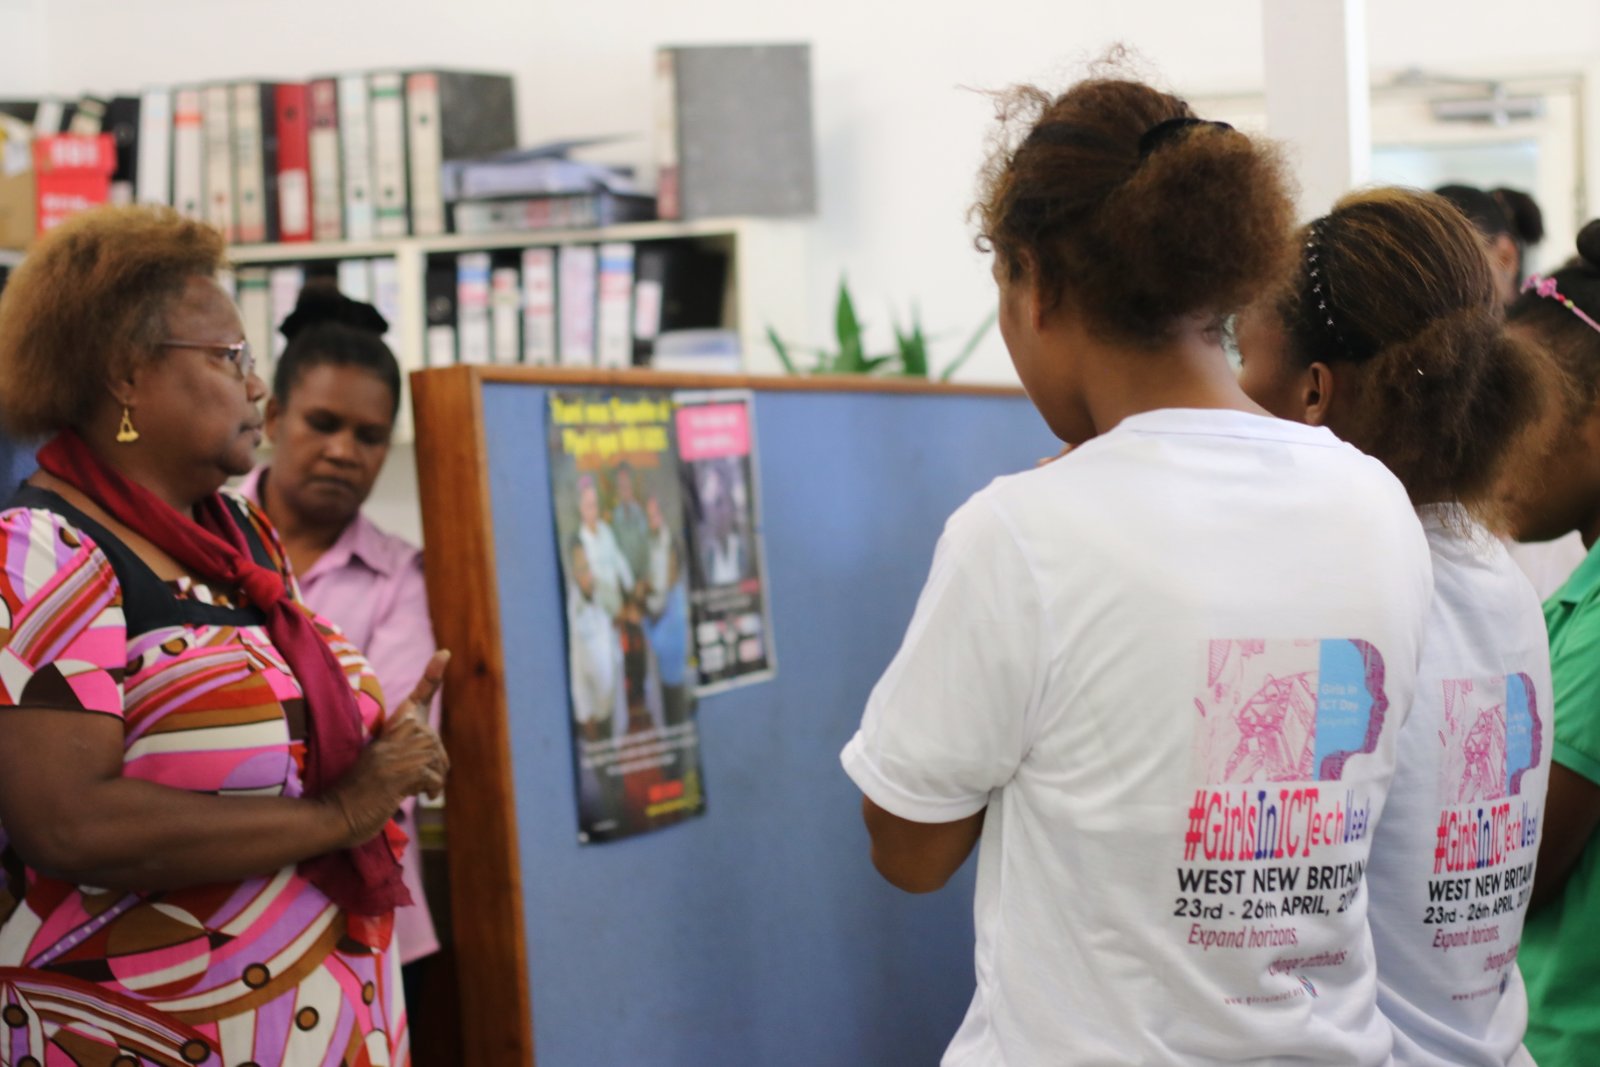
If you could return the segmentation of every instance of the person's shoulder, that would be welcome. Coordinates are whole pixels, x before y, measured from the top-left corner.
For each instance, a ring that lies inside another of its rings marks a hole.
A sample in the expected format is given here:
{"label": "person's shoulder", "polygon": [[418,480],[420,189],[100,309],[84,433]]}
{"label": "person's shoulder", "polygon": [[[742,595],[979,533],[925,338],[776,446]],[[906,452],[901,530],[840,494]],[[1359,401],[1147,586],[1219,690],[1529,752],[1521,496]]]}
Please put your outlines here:
{"label": "person's shoulder", "polygon": [[0,511],[0,553],[4,558],[4,573],[13,589],[20,583],[25,587],[18,591],[29,596],[64,570],[86,567],[103,572],[109,582],[116,583],[115,573],[109,558],[89,532],[80,528],[67,516],[44,506],[11,506]]}
{"label": "person's shoulder", "polygon": [[370,566],[386,574],[395,575],[413,567],[420,569],[422,560],[422,550],[404,537],[385,530],[361,512],[352,521],[356,525],[354,550]]}
{"label": "person's shoulder", "polygon": [[1396,475],[1381,461],[1350,445],[1345,445],[1331,462],[1340,477],[1339,489],[1351,506],[1365,506],[1374,512],[1383,511],[1389,515],[1395,530],[1408,540],[1420,544],[1424,552],[1428,551],[1427,538],[1409,493]]}
{"label": "person's shoulder", "polygon": [[996,520],[1027,523],[1029,516],[1045,511],[1065,522],[1083,517],[1081,509],[1061,506],[1063,501],[1079,501],[1094,498],[1101,483],[1107,481],[1107,473],[1096,450],[1083,455],[1076,450],[1038,466],[997,476],[968,499],[955,514],[970,522],[982,521],[979,516],[987,515]]}
{"label": "person's shoulder", "polygon": [[1025,515],[1033,502],[1038,480],[1031,476],[1042,472],[1031,471],[999,476],[973,494],[950,515],[945,524],[945,539],[958,545],[980,551],[984,545],[992,545],[997,541],[1017,541],[1016,527],[1019,515]]}
{"label": "person's shoulder", "polygon": [[29,504],[7,507],[0,511],[0,535],[9,546],[14,546],[19,542],[26,542],[35,548],[60,547],[70,551],[86,548],[91,551],[99,551],[91,534],[77,525],[70,517],[45,506]]}

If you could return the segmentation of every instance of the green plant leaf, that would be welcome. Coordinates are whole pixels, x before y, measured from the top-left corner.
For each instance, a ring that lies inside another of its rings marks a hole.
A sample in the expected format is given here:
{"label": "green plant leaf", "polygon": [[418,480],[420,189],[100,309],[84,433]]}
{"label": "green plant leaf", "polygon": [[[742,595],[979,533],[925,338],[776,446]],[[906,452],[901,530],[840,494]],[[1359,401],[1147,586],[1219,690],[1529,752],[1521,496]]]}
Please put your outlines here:
{"label": "green plant leaf", "polygon": [[836,332],[839,348],[839,352],[835,370],[841,373],[863,373],[867,371],[862,336],[862,328],[857,318],[846,280],[841,279],[836,310]]}
{"label": "green plant leaf", "polygon": [[991,311],[982,321],[953,360],[940,375],[940,381],[950,381],[955,373],[974,353],[982,340],[997,321],[998,309]]}
{"label": "green plant leaf", "polygon": [[911,315],[911,330],[903,333],[897,325],[895,329],[901,365],[900,373],[908,377],[927,378],[929,374],[929,353],[927,339],[923,332],[917,307],[913,304]]}
{"label": "green plant leaf", "polygon": [[778,335],[773,327],[767,326],[767,336],[787,374],[796,376],[800,373],[789,354],[787,346]]}
{"label": "green plant leaf", "polygon": [[885,355],[874,357],[864,358],[861,363],[860,373],[869,374],[896,361],[896,355]]}

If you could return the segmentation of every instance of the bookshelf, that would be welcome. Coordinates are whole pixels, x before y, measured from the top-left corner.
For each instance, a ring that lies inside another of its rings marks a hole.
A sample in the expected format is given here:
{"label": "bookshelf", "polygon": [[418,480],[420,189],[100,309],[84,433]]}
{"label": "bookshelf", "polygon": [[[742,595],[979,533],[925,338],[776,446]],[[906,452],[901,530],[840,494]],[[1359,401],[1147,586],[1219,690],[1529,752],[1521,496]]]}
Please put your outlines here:
{"label": "bookshelf", "polygon": [[[234,267],[279,265],[392,256],[398,263],[405,320],[398,325],[402,351],[395,354],[411,369],[422,369],[424,346],[423,274],[428,255],[555,246],[569,244],[694,239],[722,245],[731,253],[724,307],[724,327],[740,332],[745,372],[781,372],[781,367],[770,349],[765,330],[771,325],[784,337],[806,336],[806,228],[803,221],[756,219],[723,219],[686,222],[642,222],[597,229],[537,231],[489,235],[452,234],[353,241],[233,245],[228,254]],[[22,250],[0,249],[0,271],[17,267],[26,255]]]}
{"label": "bookshelf", "polygon": [[[430,256],[568,245],[691,239],[717,247],[728,254],[729,265],[723,298],[722,327],[736,331],[741,339],[743,369],[748,373],[782,372],[766,336],[769,325],[785,337],[806,336],[806,224],[799,220],[731,218],[682,222],[640,222],[596,229],[533,231],[485,235],[409,236],[353,241],[234,245],[229,254],[234,267],[266,267],[390,256],[395,260],[399,291],[400,320],[394,324],[396,354],[407,373],[427,368],[425,274]],[[412,438],[404,419],[396,440],[403,444]]]}

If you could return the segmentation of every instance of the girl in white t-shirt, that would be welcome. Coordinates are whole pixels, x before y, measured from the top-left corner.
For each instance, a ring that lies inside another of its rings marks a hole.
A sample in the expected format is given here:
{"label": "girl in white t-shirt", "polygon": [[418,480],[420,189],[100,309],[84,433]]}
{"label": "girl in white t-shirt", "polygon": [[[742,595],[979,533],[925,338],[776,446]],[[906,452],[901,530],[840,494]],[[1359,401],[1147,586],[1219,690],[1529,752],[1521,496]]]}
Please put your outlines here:
{"label": "girl in white t-shirt", "polygon": [[1325,427],[1384,462],[1406,487],[1428,534],[1435,585],[1411,716],[1401,733],[1398,768],[1368,866],[1369,913],[1378,960],[1380,1008],[1394,1026],[1396,1064],[1433,1066],[1532,1064],[1521,1046],[1529,1013],[1516,957],[1535,865],[1553,742],[1550,657],[1537,594],[1491,529],[1495,488],[1518,458],[1532,454],[1553,377],[1544,358],[1508,337],[1497,309],[1495,281],[1476,231],[1443,197],[1408,190],[1379,189],[1353,194],[1301,232],[1301,253],[1263,298],[1239,318],[1240,381],[1253,397],[1280,416]]}
{"label": "girl in white t-shirt", "polygon": [[1090,80],[1056,98],[1025,88],[1002,98],[1002,135],[978,207],[982,247],[993,250],[1002,334],[1030,399],[1072,452],[1042,468],[998,479],[950,517],[901,649],[876,687],[842,762],[862,791],[875,864],[889,881],[914,893],[940,888],[978,844],[975,998],[943,1061],[951,1065],[1388,1064],[1391,1032],[1376,1010],[1376,977],[1361,885],[1411,692],[1431,583],[1426,541],[1400,485],[1381,465],[1324,431],[1271,418],[1242,392],[1222,346],[1222,323],[1292,260],[1291,207],[1275,150],[1225,125],[1198,120],[1183,101],[1132,81]]}

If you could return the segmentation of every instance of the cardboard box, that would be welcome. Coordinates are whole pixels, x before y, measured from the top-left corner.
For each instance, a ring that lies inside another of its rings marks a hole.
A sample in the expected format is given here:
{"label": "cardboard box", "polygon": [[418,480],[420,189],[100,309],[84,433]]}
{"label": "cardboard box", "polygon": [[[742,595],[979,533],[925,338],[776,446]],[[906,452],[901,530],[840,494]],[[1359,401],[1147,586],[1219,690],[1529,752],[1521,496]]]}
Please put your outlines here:
{"label": "cardboard box", "polygon": [[24,248],[36,233],[36,189],[32,165],[31,132],[24,124],[0,121],[0,248]]}
{"label": "cardboard box", "polygon": [[21,136],[9,135],[0,146],[0,247],[23,248],[36,236],[81,210],[108,202],[110,194],[110,179],[115,167],[115,143],[111,134],[90,135],[61,135],[36,138],[27,146]]}

